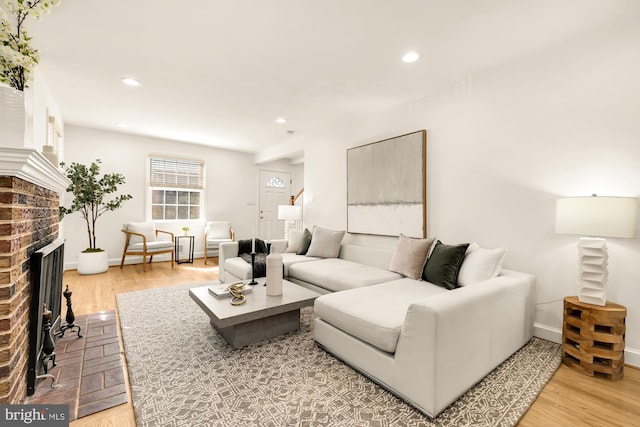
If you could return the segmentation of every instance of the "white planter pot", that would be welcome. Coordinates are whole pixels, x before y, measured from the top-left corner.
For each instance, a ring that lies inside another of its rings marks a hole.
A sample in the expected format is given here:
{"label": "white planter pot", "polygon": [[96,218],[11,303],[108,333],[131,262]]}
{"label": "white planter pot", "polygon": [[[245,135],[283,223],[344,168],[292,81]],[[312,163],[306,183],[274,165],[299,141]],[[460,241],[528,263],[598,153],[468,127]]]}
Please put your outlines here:
{"label": "white planter pot", "polygon": [[77,272],[84,275],[99,274],[107,271],[109,266],[108,261],[108,254],[106,250],[101,252],[83,252],[79,253],[77,263]]}
{"label": "white planter pot", "polygon": [[14,148],[19,148],[23,149],[25,146],[25,107],[24,92],[8,87],[0,86],[0,141],[3,147]]}

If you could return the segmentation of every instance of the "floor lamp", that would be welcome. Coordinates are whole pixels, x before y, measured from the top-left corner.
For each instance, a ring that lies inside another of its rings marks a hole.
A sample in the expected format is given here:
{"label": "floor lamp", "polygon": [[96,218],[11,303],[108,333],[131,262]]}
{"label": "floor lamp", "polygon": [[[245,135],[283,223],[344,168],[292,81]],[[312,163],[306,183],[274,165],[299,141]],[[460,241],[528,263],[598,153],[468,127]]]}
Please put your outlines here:
{"label": "floor lamp", "polygon": [[579,295],[579,301],[601,306],[606,305],[608,272],[607,268],[608,256],[605,237],[635,238],[636,234],[637,210],[637,199],[626,197],[598,197],[594,195],[590,197],[581,197],[561,198],[556,201],[556,210],[555,233],[571,234],[591,237],[582,237],[578,239],[579,261],[579,273],[578,277]]}
{"label": "floor lamp", "polygon": [[291,228],[298,229],[297,225],[298,221],[302,219],[302,207],[294,205],[278,205],[278,220],[285,220],[284,229],[284,238],[288,240],[289,229]]}

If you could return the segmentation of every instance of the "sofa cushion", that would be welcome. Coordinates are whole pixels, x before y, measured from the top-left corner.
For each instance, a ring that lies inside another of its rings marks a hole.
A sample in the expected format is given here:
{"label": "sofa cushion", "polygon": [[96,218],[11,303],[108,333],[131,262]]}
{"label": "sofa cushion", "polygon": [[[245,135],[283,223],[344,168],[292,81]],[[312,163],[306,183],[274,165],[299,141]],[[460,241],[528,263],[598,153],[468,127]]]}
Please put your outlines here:
{"label": "sofa cushion", "polygon": [[423,239],[406,237],[402,232],[399,237],[399,242],[390,264],[389,270],[403,275],[412,279],[420,279],[427,259],[428,252],[434,240],[435,239]]}
{"label": "sofa cushion", "polygon": [[[225,258],[225,271],[240,279],[251,279],[251,271],[250,264],[240,257]],[[281,253],[282,257],[284,269],[284,276],[285,278],[289,276],[289,267],[294,264],[304,262],[320,260],[320,258],[310,257],[293,253]]]}
{"label": "sofa cushion", "polygon": [[284,269],[284,276],[286,279],[289,275],[289,267],[294,264],[304,262],[315,261],[321,259],[314,257],[310,257],[303,255],[298,255],[294,253],[281,253],[282,257]]}
{"label": "sofa cushion", "polygon": [[243,280],[251,278],[251,265],[239,257],[233,257],[225,260],[225,271],[234,276],[238,278]]}
{"label": "sofa cushion", "polygon": [[469,244],[451,245],[446,245],[438,240],[427,262],[424,270],[423,279],[429,282],[450,290],[457,288],[457,280],[459,269]]}
{"label": "sofa cushion", "polygon": [[302,240],[301,243],[300,248],[296,253],[296,254],[301,255],[306,255],[308,251],[310,244],[311,244],[312,236],[311,232],[307,229],[305,228],[303,232]]}
{"label": "sofa cushion", "polygon": [[440,293],[447,292],[444,288],[420,281],[405,278],[389,282],[325,295],[316,299],[314,307],[315,314],[328,323],[361,340],[385,352],[394,353],[404,322],[407,311],[410,305],[417,301]]}
{"label": "sofa cushion", "polygon": [[361,264],[372,266],[383,269],[388,270],[396,248],[389,246],[375,246],[358,244],[342,243],[340,250],[339,258],[345,260]]}
{"label": "sofa cushion", "polygon": [[371,285],[394,280],[401,279],[401,275],[387,270],[340,259],[341,258],[329,258],[317,260],[312,262],[295,263],[289,267],[289,276],[294,278],[334,292]]}
{"label": "sofa cushion", "polygon": [[304,232],[303,230],[289,229],[288,242],[287,248],[286,248],[285,252],[290,253],[296,253],[301,250],[301,246],[303,241],[303,236]]}
{"label": "sofa cushion", "polygon": [[340,245],[346,231],[334,231],[315,226],[313,230],[311,242],[307,254],[309,256],[324,258],[337,258],[340,251]]}
{"label": "sofa cushion", "polygon": [[482,281],[497,277],[501,270],[506,252],[506,248],[486,249],[481,247],[476,243],[472,243],[467,250],[459,271],[458,282],[458,286],[465,286]]}
{"label": "sofa cushion", "polygon": [[[169,241],[156,240],[158,241],[147,241],[146,248],[148,253],[149,252],[172,249],[174,248],[174,242]],[[138,243],[130,244],[127,248],[127,252],[143,252],[144,246],[143,241]]]}

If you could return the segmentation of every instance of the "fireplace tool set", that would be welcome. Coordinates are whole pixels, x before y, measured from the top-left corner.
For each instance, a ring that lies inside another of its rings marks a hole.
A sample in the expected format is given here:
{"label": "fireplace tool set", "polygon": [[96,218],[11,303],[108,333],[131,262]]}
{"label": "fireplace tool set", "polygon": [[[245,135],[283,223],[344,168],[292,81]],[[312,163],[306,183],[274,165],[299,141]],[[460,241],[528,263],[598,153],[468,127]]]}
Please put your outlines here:
{"label": "fireplace tool set", "polygon": [[[36,379],[48,378],[52,379],[51,387],[54,388],[58,387],[54,376],[48,373],[50,361],[52,364],[52,368],[56,366],[55,344],[51,332],[51,312],[44,303],[43,314],[43,331],[44,335],[42,347],[41,363],[44,374],[36,376]],[[68,284],[63,294],[66,301],[67,311],[65,318],[67,324],[61,325],[60,330],[54,334],[58,338],[63,338],[66,332],[77,328],[77,334],[78,338],[82,338],[81,331],[81,327],[75,323],[75,315],[73,312],[71,299],[72,293],[69,289]]]}

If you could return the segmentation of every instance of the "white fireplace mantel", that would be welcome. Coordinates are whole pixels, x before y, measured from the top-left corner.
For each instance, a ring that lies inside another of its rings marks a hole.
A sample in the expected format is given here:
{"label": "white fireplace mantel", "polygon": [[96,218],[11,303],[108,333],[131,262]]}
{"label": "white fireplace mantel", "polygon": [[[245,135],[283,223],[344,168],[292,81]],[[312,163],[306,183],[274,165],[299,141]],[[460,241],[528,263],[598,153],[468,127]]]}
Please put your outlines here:
{"label": "white fireplace mantel", "polygon": [[56,192],[61,196],[66,192],[66,188],[71,184],[70,180],[42,154],[36,150],[30,149],[0,147],[0,176],[13,176]]}

